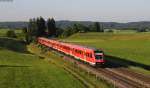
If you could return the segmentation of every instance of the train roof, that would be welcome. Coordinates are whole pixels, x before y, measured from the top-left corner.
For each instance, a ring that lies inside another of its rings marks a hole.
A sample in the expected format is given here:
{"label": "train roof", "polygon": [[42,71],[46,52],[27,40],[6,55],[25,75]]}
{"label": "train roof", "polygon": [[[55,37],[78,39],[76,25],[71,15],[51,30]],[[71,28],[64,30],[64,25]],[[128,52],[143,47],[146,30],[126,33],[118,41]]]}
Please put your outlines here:
{"label": "train roof", "polygon": [[[71,45],[75,47],[86,48],[91,49],[95,51],[98,51],[102,49],[99,49],[92,47],[85,46],[77,44],[73,44],[69,42],[59,41],[62,42],[66,44],[70,46]],[[68,44],[68,43],[69,43],[70,44]]]}
{"label": "train roof", "polygon": [[86,48],[91,49],[94,51],[98,51],[99,49],[92,47],[85,46],[79,45],[75,45],[82,48]]}
{"label": "train roof", "polygon": [[[85,48],[92,49],[94,51],[100,51],[98,50],[102,51],[103,50],[92,47],[84,46],[77,44],[72,44],[72,43],[59,40],[52,38],[46,38],[42,37],[42,38],[47,39],[54,40],[52,41],[60,42],[67,45],[79,48]],[[68,45],[68,43],[69,43],[69,44]]]}

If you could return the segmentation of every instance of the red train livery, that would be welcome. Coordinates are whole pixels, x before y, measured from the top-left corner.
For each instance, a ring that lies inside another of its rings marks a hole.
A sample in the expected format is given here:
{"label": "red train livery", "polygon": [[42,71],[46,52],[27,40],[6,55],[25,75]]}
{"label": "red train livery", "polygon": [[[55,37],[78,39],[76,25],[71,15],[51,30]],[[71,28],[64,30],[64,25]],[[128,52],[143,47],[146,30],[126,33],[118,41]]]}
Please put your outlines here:
{"label": "red train livery", "polygon": [[87,47],[73,44],[66,43],[55,40],[42,37],[39,37],[38,40],[39,43],[54,49],[64,53],[71,56],[76,57],[74,58],[79,59],[83,61],[88,63],[93,66],[100,65],[105,63],[104,56],[104,55],[103,51],[98,49],[92,48]]}

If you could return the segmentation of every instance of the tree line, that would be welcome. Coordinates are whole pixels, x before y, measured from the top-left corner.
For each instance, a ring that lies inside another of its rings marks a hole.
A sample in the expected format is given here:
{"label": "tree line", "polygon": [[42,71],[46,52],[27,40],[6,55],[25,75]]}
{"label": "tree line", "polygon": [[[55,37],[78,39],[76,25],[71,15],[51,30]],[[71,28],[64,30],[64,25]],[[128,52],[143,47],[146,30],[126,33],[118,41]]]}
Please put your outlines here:
{"label": "tree line", "polygon": [[29,19],[28,26],[23,28],[23,33],[25,37],[25,41],[28,43],[32,42],[33,41],[37,41],[35,40],[39,37],[47,37],[51,38],[60,37],[67,37],[72,35],[73,34],[80,32],[84,33],[87,32],[104,32],[103,25],[101,23],[97,22],[96,21],[93,25],[87,26],[84,25],[79,23],[76,23],[71,26],[67,27],[68,28],[63,29],[56,27],[56,23],[54,19],[55,18],[49,18],[46,22],[44,18],[40,16],[40,17]]}

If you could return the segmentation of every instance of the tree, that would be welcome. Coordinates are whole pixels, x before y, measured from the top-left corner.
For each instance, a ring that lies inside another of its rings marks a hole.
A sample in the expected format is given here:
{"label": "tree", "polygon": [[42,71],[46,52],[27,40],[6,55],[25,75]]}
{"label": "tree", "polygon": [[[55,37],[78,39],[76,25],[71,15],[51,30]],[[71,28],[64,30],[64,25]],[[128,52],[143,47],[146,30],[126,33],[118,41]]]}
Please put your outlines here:
{"label": "tree", "polygon": [[94,27],[95,27],[95,31],[98,32],[100,32],[100,27],[99,22],[95,22]]}
{"label": "tree", "polygon": [[75,24],[70,28],[72,28],[72,32],[75,33],[79,32],[80,31],[79,26],[79,24]]}
{"label": "tree", "polygon": [[81,24],[78,24],[78,28],[79,32],[83,32],[82,33],[89,31],[89,28]]}
{"label": "tree", "polygon": [[110,29],[106,32],[114,32],[113,29]]}
{"label": "tree", "polygon": [[12,38],[16,38],[17,37],[14,31],[15,30],[8,30],[6,34],[6,36]]}
{"label": "tree", "polygon": [[23,29],[23,33],[25,37],[25,40],[28,44],[34,40],[35,40],[36,37],[38,37],[38,33],[37,24],[36,20],[37,21],[34,17],[33,19],[29,19],[28,27],[24,27]]}
{"label": "tree", "polygon": [[27,28],[27,32],[28,34],[32,32],[31,31],[33,28],[33,24],[32,26],[33,20],[31,19],[29,19],[28,27]]}
{"label": "tree", "polygon": [[73,29],[70,27],[67,28],[67,30],[66,28],[62,34],[63,37],[67,37],[73,34]]}
{"label": "tree", "polygon": [[40,18],[38,16],[36,20],[37,30],[37,37],[41,35],[40,30]]}
{"label": "tree", "polygon": [[103,23],[100,23],[100,32],[104,32],[104,30]]}
{"label": "tree", "polygon": [[49,18],[47,22],[48,35],[49,36],[56,36],[57,35],[56,31],[57,32],[56,24],[54,19],[53,18],[51,19]]}
{"label": "tree", "polygon": [[89,25],[88,27],[90,32],[91,32],[95,31],[92,29],[94,29],[93,25]]}
{"label": "tree", "polygon": [[95,22],[93,26],[93,30],[91,31],[100,32],[104,32],[103,26],[102,23],[96,22]]}
{"label": "tree", "polygon": [[147,27],[141,27],[137,29],[137,32],[148,32],[149,30],[149,28]]}
{"label": "tree", "polygon": [[85,32],[89,31],[89,28],[81,24],[77,23],[72,26],[73,33],[81,32]]}
{"label": "tree", "polygon": [[63,37],[67,37],[79,32],[83,32],[81,33],[89,31],[89,28],[81,24],[77,23],[73,25],[66,28],[61,35]]}
{"label": "tree", "polygon": [[64,29],[58,28],[57,27],[56,33],[56,37],[62,37],[62,35],[64,31]]}
{"label": "tree", "polygon": [[30,44],[33,40],[32,36],[27,33],[25,35],[25,42],[28,44]]}
{"label": "tree", "polygon": [[37,34],[38,38],[40,36],[46,36],[46,30],[45,21],[41,16],[39,19],[38,17],[36,21],[37,25]]}
{"label": "tree", "polygon": [[38,37],[38,33],[37,35],[38,30],[36,20],[34,17],[32,21],[32,25],[31,36],[33,36]]}
{"label": "tree", "polygon": [[47,21],[47,26],[48,32],[48,36],[52,36],[51,25],[51,21],[50,17]]}
{"label": "tree", "polygon": [[23,27],[22,32],[22,34],[26,34],[27,32],[27,27]]}

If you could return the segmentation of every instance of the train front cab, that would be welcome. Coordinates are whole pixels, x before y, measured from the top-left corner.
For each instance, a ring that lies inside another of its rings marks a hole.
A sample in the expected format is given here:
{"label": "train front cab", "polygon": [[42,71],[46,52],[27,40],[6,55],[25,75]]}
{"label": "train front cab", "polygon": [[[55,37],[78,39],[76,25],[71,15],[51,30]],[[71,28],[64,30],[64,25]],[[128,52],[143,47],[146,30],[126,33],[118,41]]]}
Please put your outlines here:
{"label": "train front cab", "polygon": [[103,51],[97,50],[95,52],[94,50],[95,60],[95,66],[104,66],[105,60],[104,59],[104,55]]}

